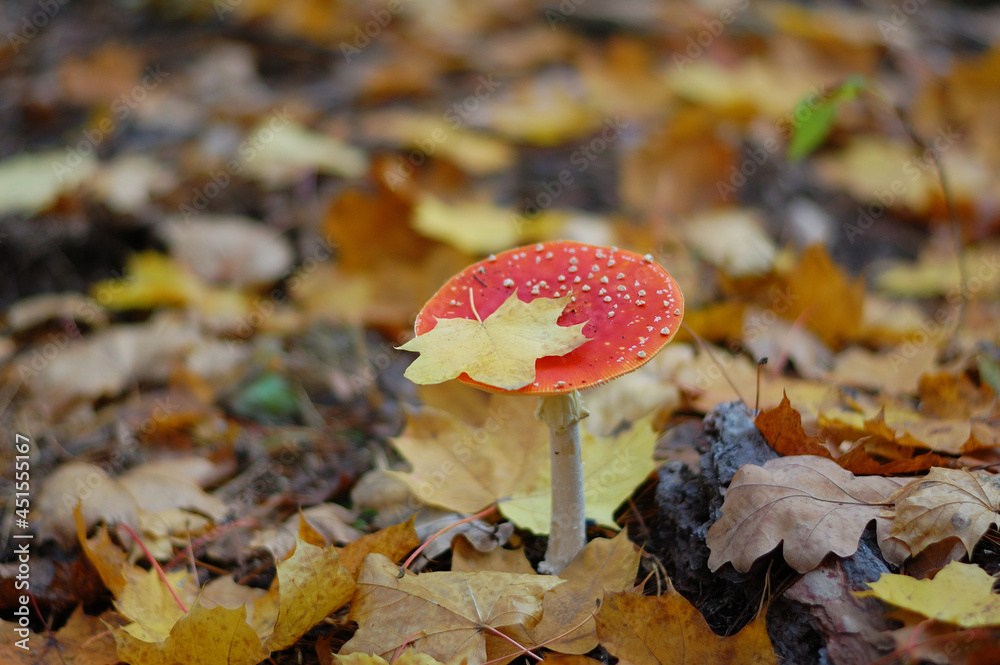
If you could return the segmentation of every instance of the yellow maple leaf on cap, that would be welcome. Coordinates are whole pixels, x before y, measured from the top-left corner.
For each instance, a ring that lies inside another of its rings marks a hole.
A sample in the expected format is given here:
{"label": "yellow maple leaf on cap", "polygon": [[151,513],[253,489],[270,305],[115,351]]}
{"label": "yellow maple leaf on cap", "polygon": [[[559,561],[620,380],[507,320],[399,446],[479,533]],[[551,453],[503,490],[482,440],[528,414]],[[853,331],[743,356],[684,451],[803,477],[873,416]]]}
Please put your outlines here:
{"label": "yellow maple leaf on cap", "polygon": [[535,361],[542,357],[564,355],[590,340],[581,333],[585,323],[569,326],[559,326],[556,322],[570,299],[570,294],[560,298],[538,298],[526,304],[513,293],[496,311],[485,319],[474,320],[461,318],[437,319],[433,329],[414,338],[398,348],[421,353],[405,372],[405,376],[416,383],[431,384],[453,379],[464,373],[474,380],[498,389],[514,391],[535,381]]}

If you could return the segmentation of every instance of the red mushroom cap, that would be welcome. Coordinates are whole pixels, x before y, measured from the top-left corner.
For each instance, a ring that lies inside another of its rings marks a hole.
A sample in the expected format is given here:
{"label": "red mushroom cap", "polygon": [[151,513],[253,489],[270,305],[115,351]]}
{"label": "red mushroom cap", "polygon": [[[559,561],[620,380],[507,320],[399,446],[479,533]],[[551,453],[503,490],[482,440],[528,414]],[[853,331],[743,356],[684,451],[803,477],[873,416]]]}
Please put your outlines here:
{"label": "red mushroom cap", "polygon": [[652,257],[616,248],[601,247],[569,241],[553,241],[509,250],[475,263],[453,277],[424,305],[415,322],[415,331],[418,336],[433,329],[437,319],[476,318],[469,301],[471,288],[476,311],[485,320],[516,290],[518,298],[527,304],[537,298],[561,297],[571,292],[574,297],[556,322],[563,327],[587,322],[581,331],[590,341],[562,356],[547,356],[536,361],[536,382],[514,391],[507,391],[474,381],[463,373],[458,380],[489,391],[534,394],[560,394],[595,386],[632,371],[649,361],[677,332],[683,315],[684,301],[678,285]]}

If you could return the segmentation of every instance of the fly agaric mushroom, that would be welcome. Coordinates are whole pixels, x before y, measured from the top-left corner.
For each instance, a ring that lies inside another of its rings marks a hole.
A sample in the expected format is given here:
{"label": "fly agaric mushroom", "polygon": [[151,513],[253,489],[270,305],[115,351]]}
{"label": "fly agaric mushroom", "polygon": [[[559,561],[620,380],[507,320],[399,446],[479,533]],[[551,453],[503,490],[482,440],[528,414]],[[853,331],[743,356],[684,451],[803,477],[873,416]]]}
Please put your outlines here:
{"label": "fly agaric mushroom", "polygon": [[581,326],[586,341],[563,355],[549,355],[536,359],[534,380],[516,389],[506,389],[478,381],[461,372],[458,380],[488,391],[539,395],[541,399],[535,415],[549,426],[552,488],[552,520],[546,557],[540,569],[551,574],[561,573],[586,543],[583,470],[578,422],[588,415],[581,402],[579,391],[609,381],[634,370],[649,361],[678,331],[683,313],[683,295],[673,278],[649,255],[567,241],[554,241],[509,250],[475,263],[450,279],[424,306],[415,321],[416,338],[399,348],[420,351],[419,337],[433,330],[441,319],[467,319],[481,323],[514,295],[525,304],[540,298],[570,298],[557,321],[559,327]]}

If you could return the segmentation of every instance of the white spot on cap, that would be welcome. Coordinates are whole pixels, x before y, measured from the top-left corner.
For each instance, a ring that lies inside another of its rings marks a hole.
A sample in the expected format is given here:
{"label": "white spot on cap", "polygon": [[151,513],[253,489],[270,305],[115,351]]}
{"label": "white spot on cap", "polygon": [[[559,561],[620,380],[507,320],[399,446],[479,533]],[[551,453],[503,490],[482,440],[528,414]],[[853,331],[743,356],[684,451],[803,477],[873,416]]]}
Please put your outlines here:
{"label": "white spot on cap", "polygon": [[547,259],[551,259],[553,257],[553,253],[550,251],[545,254],[545,258]]}
{"label": "white spot on cap", "polygon": [[563,275],[559,275],[556,279],[560,282],[564,282],[566,279],[567,278]]}
{"label": "white spot on cap", "polygon": [[496,257],[493,253],[488,256],[488,260],[492,262],[492,261],[496,261]]}
{"label": "white spot on cap", "polygon": [[618,287],[617,285],[617,291],[621,292],[625,292],[627,289],[627,287],[623,285],[619,285]]}
{"label": "white spot on cap", "polygon": [[569,259],[569,263],[573,265],[577,264],[578,263],[578,259],[576,257],[572,257]]}
{"label": "white spot on cap", "polygon": [[573,282],[574,283],[578,283],[581,281],[581,277],[578,275],[574,277]]}
{"label": "white spot on cap", "polygon": [[508,288],[510,288],[514,287],[515,283],[513,279],[509,278],[508,278],[504,280],[503,285]]}
{"label": "white spot on cap", "polygon": [[603,300],[605,301],[603,302],[611,302],[612,299],[611,296],[605,296]]}
{"label": "white spot on cap", "polygon": [[641,300],[637,300],[635,304],[638,306],[643,306],[646,304],[645,301],[640,299]]}
{"label": "white spot on cap", "polygon": [[647,355],[645,351],[640,350],[637,354],[638,357],[642,359],[646,358],[646,354]]}
{"label": "white spot on cap", "polygon": [[607,265],[609,268],[614,266],[616,263],[614,259],[609,259],[607,263]]}
{"label": "white spot on cap", "polygon": [[603,288],[602,287],[598,293],[598,295],[603,295],[607,293],[607,290]]}
{"label": "white spot on cap", "polygon": [[609,280],[607,276],[603,276],[600,280],[600,281],[602,284],[606,284],[610,281]]}
{"label": "white spot on cap", "polygon": [[582,288],[582,291],[585,292],[589,292],[591,289],[592,288],[588,285],[584,285]]}
{"label": "white spot on cap", "polygon": [[568,272],[573,273],[577,272],[578,268],[576,267],[578,266],[572,265],[568,268]]}
{"label": "white spot on cap", "polygon": [[674,311],[674,315],[676,316],[680,316],[681,314],[680,310],[679,309],[675,309]]}
{"label": "white spot on cap", "polygon": [[608,314],[608,318],[610,318],[614,317],[615,313],[614,311],[609,311]]}
{"label": "white spot on cap", "polygon": [[538,284],[531,289],[530,293],[533,295],[537,295],[540,293]]}
{"label": "white spot on cap", "polygon": [[624,279],[625,276],[624,273],[619,273],[616,277],[616,279],[620,279],[618,280]]}
{"label": "white spot on cap", "polygon": [[553,385],[557,388],[561,388],[565,386],[566,385],[566,381],[558,381]]}
{"label": "white spot on cap", "polygon": [[591,266],[590,270],[595,273],[599,271],[600,269],[600,267],[596,264]]}
{"label": "white spot on cap", "polygon": [[645,262],[650,263],[654,260],[652,255],[648,253],[644,255],[642,260]]}
{"label": "white spot on cap", "polygon": [[477,269],[476,273],[484,274],[485,272],[485,268],[481,266]]}
{"label": "white spot on cap", "polygon": [[662,329],[661,327],[660,333],[664,335],[668,335],[670,332],[670,331],[668,327],[663,327]]}
{"label": "white spot on cap", "polygon": [[[646,295],[646,291],[644,290],[639,290],[637,294],[639,296],[644,296]],[[638,282],[635,284],[638,285]]]}
{"label": "white spot on cap", "polygon": [[542,251],[543,247],[542,243],[537,243],[535,248],[538,252]]}
{"label": "white spot on cap", "polygon": [[598,249],[595,253],[596,258],[600,259],[604,259],[605,255],[602,250]]}

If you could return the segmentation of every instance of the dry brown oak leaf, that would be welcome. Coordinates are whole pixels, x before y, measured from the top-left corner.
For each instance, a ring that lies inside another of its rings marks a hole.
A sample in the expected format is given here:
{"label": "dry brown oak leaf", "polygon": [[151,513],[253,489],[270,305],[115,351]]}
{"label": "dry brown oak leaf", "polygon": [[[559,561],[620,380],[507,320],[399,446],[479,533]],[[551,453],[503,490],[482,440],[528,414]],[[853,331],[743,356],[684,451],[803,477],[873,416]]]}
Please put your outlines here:
{"label": "dry brown oak leaf", "polygon": [[892,519],[890,535],[906,543],[914,556],[935,543],[952,537],[960,539],[970,557],[975,546],[991,525],[1000,525],[1000,476],[980,472],[975,474],[965,470],[934,467],[926,476],[912,480],[893,494],[889,500],[896,505],[881,514]]}
{"label": "dry brown oak leaf", "polygon": [[729,561],[738,571],[747,572],[754,562],[783,543],[783,554],[787,563],[798,572],[804,573],[818,566],[826,555],[832,552],[844,558],[855,553],[860,538],[868,522],[877,518],[892,492],[904,484],[905,480],[872,476],[858,477],[843,469],[831,460],[816,456],[795,456],[769,460],[764,466],[744,465],[735,475],[725,496],[721,518],[710,527],[706,540],[710,548],[709,567],[713,572]]}
{"label": "dry brown oak leaf", "polygon": [[467,658],[467,665],[481,665],[494,657],[490,645],[502,640],[496,636],[498,629],[518,625],[534,627],[542,616],[542,595],[564,581],[556,577],[490,572],[472,573],[438,572],[398,577],[400,567],[382,555],[372,554],[367,557],[358,577],[358,590],[352,602],[349,618],[359,624],[357,634],[341,648],[340,654],[361,653],[375,654],[389,660],[400,646],[410,643],[416,651],[430,656],[443,663],[459,662]]}
{"label": "dry brown oak leaf", "polygon": [[438,319],[433,329],[412,339],[398,348],[421,353],[405,372],[406,377],[419,384],[434,384],[456,378],[464,373],[475,381],[504,390],[517,390],[535,381],[535,363],[540,357],[564,355],[590,340],[581,333],[586,322],[571,326],[559,326],[556,322],[571,299],[569,294],[561,298],[538,298],[529,303],[523,302],[513,293],[501,306],[484,320]]}
{"label": "dry brown oak leaf", "polygon": [[677,591],[669,589],[666,594],[659,596],[642,596],[628,591],[607,595],[596,618],[598,638],[607,651],[619,659],[619,665],[777,665],[778,661],[767,632],[764,613],[759,616],[734,636],[719,636],[714,633],[698,610]]}

